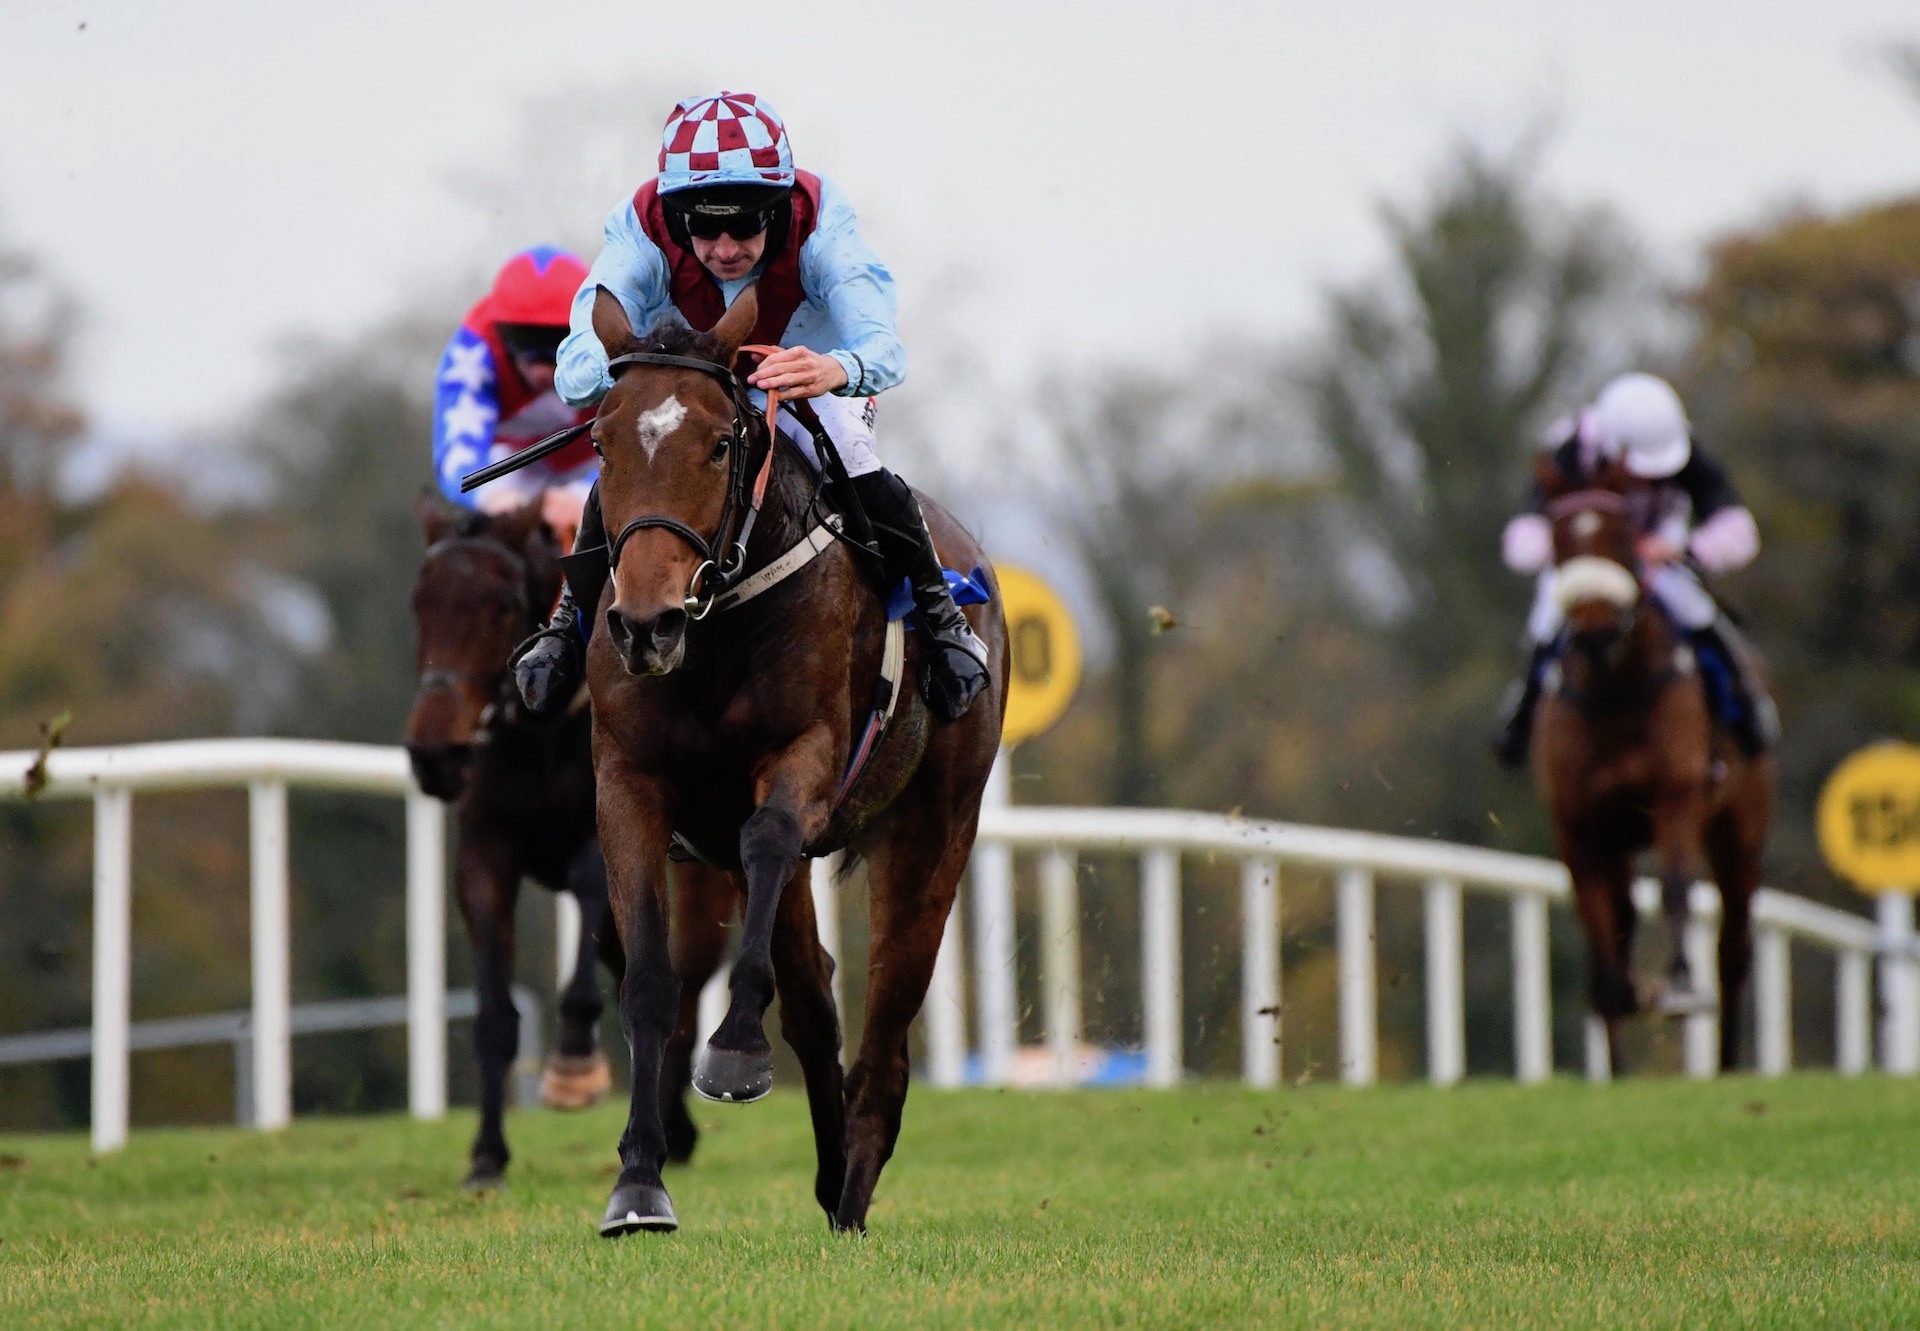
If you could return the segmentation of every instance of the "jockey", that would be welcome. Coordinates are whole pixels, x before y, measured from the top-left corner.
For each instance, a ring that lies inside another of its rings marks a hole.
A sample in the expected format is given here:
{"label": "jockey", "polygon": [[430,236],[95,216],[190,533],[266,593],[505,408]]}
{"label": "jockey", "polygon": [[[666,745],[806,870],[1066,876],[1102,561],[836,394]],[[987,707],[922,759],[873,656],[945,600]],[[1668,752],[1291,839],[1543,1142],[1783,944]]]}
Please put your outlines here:
{"label": "jockey", "polygon": [[592,414],[566,405],[554,391],[555,360],[575,293],[586,276],[585,266],[570,253],[542,245],[516,254],[500,269],[488,294],[472,307],[447,344],[438,368],[433,441],[434,468],[443,494],[456,503],[494,514],[541,500],[548,523],[569,542],[581,521],[582,507],[599,467],[589,440],[584,438],[540,461],[462,495],[459,486],[463,474],[498,460]]}
{"label": "jockey", "polygon": [[[875,454],[874,397],[903,378],[905,357],[895,329],[896,303],[892,275],[861,239],[852,207],[831,181],[794,168],[788,139],[778,113],[754,95],[723,92],[680,102],[666,123],[657,176],[612,210],[605,227],[605,245],[572,301],[572,331],[559,348],[555,386],[568,404],[590,409],[611,386],[607,354],[591,328],[596,289],[603,286],[620,300],[634,329],[644,330],[672,311],[698,329],[710,328],[744,288],[758,281],[759,318],[750,340],[784,348],[763,360],[747,381],[755,388],[811,400],[878,535],[887,584],[909,583],[929,664],[923,684],[930,707],[944,721],[963,715],[986,682],[986,649],[954,602],[914,493]],[[546,628],[522,646],[514,668],[524,702],[538,715],[565,705],[584,677],[584,649],[578,609],[569,590]],[[575,550],[592,550],[607,543],[596,492],[590,497]],[[780,429],[818,469],[812,438],[794,421],[782,416]],[[597,593],[581,588],[590,611]]]}
{"label": "jockey", "polygon": [[[1634,501],[1641,536],[1638,549],[1652,595],[1700,656],[1712,656],[1724,663],[1734,737],[1750,755],[1768,749],[1778,738],[1777,712],[1756,671],[1744,637],[1718,607],[1696,572],[1725,573],[1747,566],[1759,551],[1759,535],[1753,515],[1742,503],[1724,467],[1693,440],[1682,402],[1669,384],[1651,374],[1629,373],[1611,380],[1578,419],[1558,422],[1548,441],[1556,468],[1577,484],[1614,458],[1649,484],[1644,496]],[[1503,559],[1514,572],[1539,575],[1537,595],[1527,624],[1531,653],[1523,679],[1511,689],[1493,751],[1506,766],[1520,766],[1528,752],[1533,712],[1562,627],[1562,616],[1551,589],[1552,535],[1537,485],[1527,511],[1511,519],[1503,535]]]}

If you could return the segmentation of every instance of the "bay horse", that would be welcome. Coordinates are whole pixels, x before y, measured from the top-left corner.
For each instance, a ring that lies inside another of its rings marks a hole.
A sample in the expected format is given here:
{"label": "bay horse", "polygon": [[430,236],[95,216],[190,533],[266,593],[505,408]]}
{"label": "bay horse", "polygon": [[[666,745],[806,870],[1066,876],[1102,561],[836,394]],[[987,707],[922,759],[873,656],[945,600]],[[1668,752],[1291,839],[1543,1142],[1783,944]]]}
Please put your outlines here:
{"label": "bay horse", "polygon": [[1620,1021],[1641,1010],[1643,1000],[1630,975],[1637,915],[1630,894],[1636,854],[1651,848],[1658,859],[1672,958],[1654,1003],[1671,1017],[1711,1009],[1716,1000],[1694,978],[1685,945],[1691,887],[1709,868],[1723,902],[1718,945],[1719,1066],[1733,1071],[1739,1048],[1738,1013],[1752,958],[1751,909],[1774,802],[1776,764],[1770,752],[1751,757],[1715,723],[1701,672],[1683,638],[1650,595],[1631,500],[1643,484],[1615,463],[1578,489],[1545,459],[1536,469],[1552,526],[1554,594],[1565,616],[1566,650],[1549,677],[1533,737],[1532,766],[1572,883],[1575,906],[1587,940],[1590,1006],[1605,1023],[1613,1067],[1620,1068]]}
{"label": "bay horse", "polygon": [[[559,548],[536,503],[500,516],[453,510],[424,494],[414,510],[427,545],[412,592],[420,680],[407,723],[407,749],[417,784],[430,796],[456,804],[458,839],[454,884],[473,955],[478,1003],[473,1040],[480,1073],[480,1122],[464,1187],[476,1190],[500,1185],[510,1156],[502,1124],[507,1073],[519,1047],[519,1016],[512,1001],[516,901],[523,876],[578,901],[582,928],[573,974],[560,998],[558,1038],[541,1074],[541,1100],[554,1109],[584,1109],[610,1092],[612,1079],[596,1033],[604,1003],[594,964],[597,956],[618,983],[624,965],[617,936],[605,928],[606,877],[597,834],[589,719],[584,704],[551,723],[527,715],[506,673],[511,648],[544,618],[559,591]],[[681,878],[688,901],[675,942],[676,958],[694,993],[719,967],[733,904],[726,880],[696,867]],[[680,1074],[663,1087],[670,1159],[685,1161],[698,1135],[685,1103],[694,1034],[691,1000],[667,1060]]]}
{"label": "bay horse", "polygon": [[[699,1057],[694,1087],[709,1098],[744,1103],[767,1094],[773,1074],[763,1015],[778,990],[784,1035],[802,1066],[816,1150],[815,1197],[835,1231],[864,1231],[877,1180],[897,1141],[909,1078],[908,1027],[923,1002],[958,880],[968,859],[1005,706],[1007,636],[997,601],[968,609],[989,650],[990,685],[961,720],[936,725],[915,689],[898,687],[892,721],[872,740],[888,626],[880,595],[862,560],[818,509],[816,475],[796,449],[780,446],[731,369],[758,316],[757,293],[747,288],[707,334],[669,318],[637,338],[618,299],[600,289],[592,320],[615,377],[594,422],[610,569],[588,655],[601,832],[613,915],[629,961],[619,998],[634,1068],[629,1119],[619,1144],[621,1169],[599,1230],[605,1236],[678,1227],[660,1172],[666,1152],[656,1088],[664,1042],[686,991],[667,949],[666,859],[674,838],[743,879],[746,903],[728,1013]],[[860,1047],[843,1075],[830,960],[818,940],[806,858],[843,848],[868,862],[871,953]],[[941,507],[923,500],[928,523],[946,564],[966,570],[987,564],[974,539]],[[917,666],[918,642],[908,651],[906,679]]]}

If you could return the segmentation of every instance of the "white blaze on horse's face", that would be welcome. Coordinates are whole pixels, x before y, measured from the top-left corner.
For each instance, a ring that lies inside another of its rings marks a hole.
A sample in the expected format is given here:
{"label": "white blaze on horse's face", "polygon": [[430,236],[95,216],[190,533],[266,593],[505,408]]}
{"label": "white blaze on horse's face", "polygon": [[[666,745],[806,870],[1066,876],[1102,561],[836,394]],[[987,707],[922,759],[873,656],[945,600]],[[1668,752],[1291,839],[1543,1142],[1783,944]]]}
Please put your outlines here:
{"label": "white blaze on horse's face", "polygon": [[636,436],[649,465],[662,442],[676,431],[686,418],[687,409],[675,395],[669,395],[664,401],[647,411],[638,415],[635,420]]}
{"label": "white blaze on horse's face", "polygon": [[1552,591],[1555,602],[1564,614],[1582,603],[1601,602],[1623,611],[1634,605],[1639,598],[1639,582],[1633,572],[1618,562],[1595,556],[1580,556],[1567,560],[1556,568],[1553,576]]}

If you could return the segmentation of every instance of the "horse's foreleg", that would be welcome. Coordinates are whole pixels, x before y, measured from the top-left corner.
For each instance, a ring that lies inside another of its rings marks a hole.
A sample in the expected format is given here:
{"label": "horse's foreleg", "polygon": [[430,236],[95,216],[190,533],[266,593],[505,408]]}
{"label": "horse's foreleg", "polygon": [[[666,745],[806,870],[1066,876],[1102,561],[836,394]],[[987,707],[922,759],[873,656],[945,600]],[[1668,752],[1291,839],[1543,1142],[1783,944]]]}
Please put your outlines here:
{"label": "horse's foreleg", "polygon": [[1717,957],[1720,988],[1720,1069],[1726,1073],[1738,1067],[1741,1004],[1752,963],[1751,902],[1760,880],[1762,829],[1729,813],[1708,831],[1708,854],[1723,906]]}
{"label": "horse's foreleg", "polygon": [[835,964],[820,942],[807,865],[802,865],[783,893],[772,955],[781,1003],[781,1032],[802,1065],[816,1147],[817,1164],[815,1197],[831,1221],[838,1209],[846,1172],[844,1075],[840,1061],[840,1027],[831,985]]}
{"label": "horse's foreleg", "polygon": [[510,1157],[503,1133],[505,1087],[509,1069],[518,1049],[519,1017],[511,996],[514,955],[514,918],[519,872],[517,859],[503,842],[463,822],[458,859],[458,899],[474,956],[477,1003],[474,1044],[479,1073],[480,1125],[472,1147],[470,1169],[463,1185],[470,1190],[494,1187],[501,1182]]}
{"label": "horse's foreleg", "polygon": [[1593,1010],[1607,1025],[1613,1061],[1618,1064],[1618,1024],[1637,1010],[1638,1002],[1631,978],[1631,945],[1634,923],[1627,885],[1632,867],[1625,856],[1586,854],[1573,849],[1562,849],[1572,878],[1574,902],[1588,946],[1589,1001]]}
{"label": "horse's foreleg", "polygon": [[1686,948],[1691,916],[1691,888],[1700,879],[1702,867],[1700,849],[1702,815],[1700,791],[1690,786],[1684,789],[1664,791],[1658,798],[1653,818],[1654,843],[1662,873],[1662,904],[1672,950],[1672,959],[1659,1002],[1660,1010],[1668,1016],[1690,1015],[1712,1005],[1712,998],[1700,989]]}
{"label": "horse's foreleg", "polygon": [[730,1004],[727,1014],[702,1053],[694,1073],[694,1089],[707,1098],[738,1103],[755,1101],[767,1095],[772,1083],[771,1051],[764,1032],[764,1015],[775,994],[771,941],[783,887],[794,875],[809,835],[823,829],[829,812],[828,795],[833,781],[831,737],[823,726],[815,726],[781,752],[762,761],[755,773],[756,809],[741,828],[740,855],[746,886],[746,902],[738,952],[730,974]]}
{"label": "horse's foreleg", "polygon": [[572,974],[560,997],[557,1047],[543,1071],[541,1093],[543,1102],[554,1109],[581,1109],[596,1103],[611,1090],[611,1076],[605,1057],[598,1045],[598,1024],[604,1005],[596,963],[607,910],[605,865],[597,838],[591,838],[576,854],[569,868],[566,889],[578,905],[580,928]]}
{"label": "horse's foreleg", "polygon": [[732,874],[699,864],[680,864],[673,868],[673,959],[679,986],[678,1015],[664,1054],[661,1087],[661,1108],[670,1162],[683,1163],[691,1158],[699,1134],[687,1104],[697,1030],[700,991],[720,967],[740,888]]}
{"label": "horse's foreleg", "polygon": [[897,1141],[909,1081],[908,1028],[923,1004],[960,875],[972,846],[977,815],[957,827],[944,798],[937,808],[903,809],[869,864],[869,908],[872,945],[864,1025],[859,1049],[846,1078],[846,1177],[833,1223],[836,1230],[864,1231],[877,1180]]}
{"label": "horse's foreleg", "polygon": [[610,1238],[637,1230],[672,1230],[678,1223],[660,1175],[668,1153],[658,1097],[664,1046],[675,1022],[678,996],[669,943],[665,854],[671,823],[657,788],[617,762],[602,761],[598,773],[598,818],[607,868],[610,907],[622,945],[624,967],[619,990],[619,1008],[631,1055],[630,1110],[619,1148],[622,1167],[599,1231]]}

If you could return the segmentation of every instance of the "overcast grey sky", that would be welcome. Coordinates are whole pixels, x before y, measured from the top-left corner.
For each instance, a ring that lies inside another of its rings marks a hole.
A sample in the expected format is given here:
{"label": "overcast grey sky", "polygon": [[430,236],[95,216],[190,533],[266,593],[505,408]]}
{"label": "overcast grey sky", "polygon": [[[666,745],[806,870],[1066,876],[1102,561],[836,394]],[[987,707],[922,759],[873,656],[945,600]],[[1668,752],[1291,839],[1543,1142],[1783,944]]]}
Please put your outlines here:
{"label": "overcast grey sky", "polygon": [[[1920,187],[1920,108],[1883,69],[1877,51],[1920,30],[1914,0],[1619,0],[1579,7],[1510,0],[1287,4],[969,3],[960,5],[467,3],[424,5],[13,0],[0,11],[0,237],[43,254],[84,302],[81,372],[86,401],[105,425],[161,433],[229,419],[275,372],[280,338],[297,328],[341,335],[434,292],[480,287],[509,248],[553,237],[589,244],[606,209],[650,173],[658,128],[674,97],[726,87],[762,92],[787,118],[800,161],[845,185],[900,281],[909,334],[957,270],[974,275],[952,318],[999,370],[1135,352],[1155,341],[1232,327],[1263,335],[1307,326],[1316,292],[1377,256],[1374,202],[1417,189],[1453,134],[1506,144],[1546,112],[1556,125],[1547,177],[1570,198],[1609,201],[1678,269],[1710,234],[1795,199],[1842,205]],[[489,208],[461,176],[528,184]],[[532,103],[546,104],[537,154],[520,153]],[[568,124],[566,90],[578,88],[596,123]]]}

